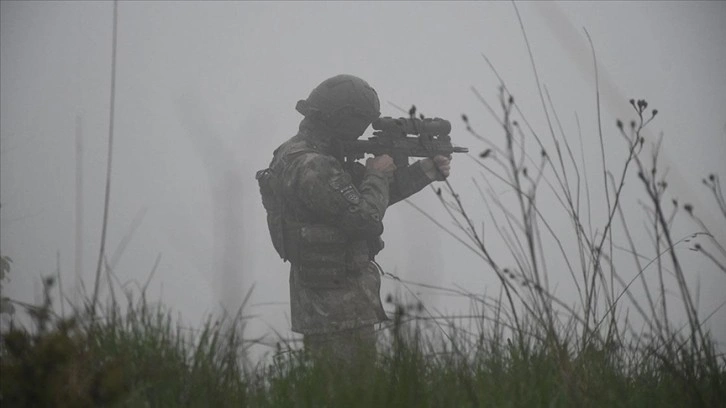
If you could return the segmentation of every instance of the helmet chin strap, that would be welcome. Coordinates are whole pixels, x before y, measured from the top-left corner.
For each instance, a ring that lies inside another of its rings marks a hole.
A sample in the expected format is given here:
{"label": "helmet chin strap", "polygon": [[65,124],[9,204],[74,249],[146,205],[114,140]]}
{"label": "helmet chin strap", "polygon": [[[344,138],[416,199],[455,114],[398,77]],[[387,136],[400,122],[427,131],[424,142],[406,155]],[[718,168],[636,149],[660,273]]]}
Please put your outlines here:
{"label": "helmet chin strap", "polygon": [[337,131],[322,121],[308,117],[303,119],[300,125],[301,129],[309,129],[313,134],[308,133],[313,141],[322,144],[323,149],[330,154],[335,157],[338,161],[343,162],[341,141],[354,140],[361,136],[354,137],[350,136],[346,137],[346,135]]}

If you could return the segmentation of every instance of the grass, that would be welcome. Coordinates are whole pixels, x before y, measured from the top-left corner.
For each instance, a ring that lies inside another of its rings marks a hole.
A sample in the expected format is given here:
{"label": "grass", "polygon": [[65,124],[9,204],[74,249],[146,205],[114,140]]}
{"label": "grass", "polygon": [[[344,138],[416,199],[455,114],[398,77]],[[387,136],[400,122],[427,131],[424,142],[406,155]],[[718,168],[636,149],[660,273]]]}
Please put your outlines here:
{"label": "grass", "polygon": [[[140,301],[130,306],[124,315],[106,308],[104,320],[88,321],[58,319],[54,326],[29,330],[14,328],[3,333],[1,392],[3,406],[39,406],[202,407],[206,406],[303,407],[364,407],[377,406],[428,407],[633,406],[717,406],[723,400],[726,377],[722,363],[718,371],[711,373],[708,363],[685,355],[679,361],[669,361],[666,356],[641,345],[597,347],[570,353],[537,339],[546,333],[537,333],[538,323],[521,322],[532,333],[513,339],[503,337],[504,328],[480,333],[472,344],[470,334],[451,330],[449,342],[436,335],[439,326],[407,314],[401,306],[392,324],[381,336],[381,353],[375,361],[368,361],[351,368],[315,362],[299,351],[279,348],[273,360],[255,367],[245,364],[244,354],[249,344],[240,337],[241,321],[209,322],[192,336],[173,323],[169,313]],[[684,362],[696,365],[687,368]]]}

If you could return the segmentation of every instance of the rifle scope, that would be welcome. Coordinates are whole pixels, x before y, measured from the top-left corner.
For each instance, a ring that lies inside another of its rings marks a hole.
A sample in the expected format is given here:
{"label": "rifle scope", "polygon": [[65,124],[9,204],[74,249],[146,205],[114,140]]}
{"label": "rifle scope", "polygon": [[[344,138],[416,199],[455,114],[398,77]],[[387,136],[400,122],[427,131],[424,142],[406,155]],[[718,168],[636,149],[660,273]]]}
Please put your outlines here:
{"label": "rifle scope", "polygon": [[418,135],[422,134],[435,136],[448,135],[451,130],[451,125],[449,121],[439,118],[427,118],[423,119],[415,118],[404,118],[380,117],[373,122],[372,126],[374,130],[380,130],[386,132],[401,132],[407,134]]}

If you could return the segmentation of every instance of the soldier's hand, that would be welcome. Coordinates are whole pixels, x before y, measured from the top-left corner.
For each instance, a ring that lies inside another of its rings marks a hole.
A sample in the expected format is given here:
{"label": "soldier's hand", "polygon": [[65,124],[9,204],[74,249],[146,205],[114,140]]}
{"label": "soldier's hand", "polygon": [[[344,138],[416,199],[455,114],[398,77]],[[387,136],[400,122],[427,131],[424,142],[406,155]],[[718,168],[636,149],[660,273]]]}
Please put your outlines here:
{"label": "soldier's hand", "polygon": [[431,181],[443,181],[450,175],[451,161],[451,156],[436,155],[433,159],[428,158],[421,160],[421,164],[422,168]]}
{"label": "soldier's hand", "polygon": [[387,153],[382,155],[367,159],[366,164],[366,168],[372,170],[380,172],[390,179],[393,177],[393,174],[396,169],[393,159]]}

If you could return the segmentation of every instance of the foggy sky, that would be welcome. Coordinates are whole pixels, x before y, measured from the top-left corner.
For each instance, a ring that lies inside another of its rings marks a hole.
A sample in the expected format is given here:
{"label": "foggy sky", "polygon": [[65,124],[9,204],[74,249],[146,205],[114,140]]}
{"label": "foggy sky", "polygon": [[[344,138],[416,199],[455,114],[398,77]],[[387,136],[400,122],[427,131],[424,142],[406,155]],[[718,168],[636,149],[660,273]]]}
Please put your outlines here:
{"label": "foggy sky", "polygon": [[[248,289],[255,286],[247,313],[256,315],[250,330],[260,333],[271,328],[287,337],[289,333],[287,269],[271,246],[253,172],[267,166],[273,149],[295,133],[301,117],[293,107],[324,79],[344,72],[365,78],[379,93],[383,116],[404,116],[394,105],[406,109],[414,103],[422,113],[451,120],[454,143],[469,147],[474,154],[486,147],[465,132],[459,116],[466,112],[475,128],[497,141],[502,132],[470,90],[473,85],[494,103],[499,83],[480,54],[484,53],[495,65],[535,129],[544,129],[546,124],[526,48],[512,4],[505,2],[370,2],[131,2],[119,3],[115,140],[107,252],[114,253],[137,218],[141,220],[113,271],[122,282],[145,282],[158,256],[162,257],[148,293],[176,311],[192,326],[208,313],[238,307]],[[57,252],[66,292],[73,298],[77,288],[75,261],[76,121],[83,134],[83,258],[81,279],[91,288],[99,248],[108,133],[112,13],[111,2],[4,2],[0,3],[0,153],[1,253],[14,259],[5,295],[24,301],[38,299],[39,276],[55,273]],[[646,136],[664,136],[661,165],[668,169],[671,195],[693,203],[725,241],[723,222],[699,180],[713,171],[726,178],[726,25],[726,2],[540,2],[518,3],[540,76],[551,95],[568,137],[577,137],[576,112],[588,143],[583,149],[588,160],[599,160],[592,56],[582,27],[589,31],[598,55],[607,159],[620,163],[625,147],[614,126],[615,118],[632,119],[628,98],[645,98],[661,112]],[[387,247],[377,259],[387,270],[410,280],[497,294],[496,277],[479,260],[403,202],[386,212],[384,237]],[[725,277],[684,247],[678,253],[698,266],[691,279],[700,283],[700,311],[707,315],[724,300]],[[473,208],[481,205],[471,180],[480,171],[468,157],[453,160],[451,181]],[[467,301],[421,291],[431,309],[454,312],[468,306]],[[432,192],[427,189],[410,200],[451,225]],[[567,276],[553,260],[550,278],[562,298],[573,299]],[[726,311],[721,310],[710,320],[718,339],[726,342]],[[383,293],[406,291],[398,284],[385,280]],[[639,206],[633,199],[633,223],[643,223]]]}

